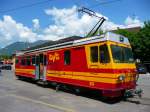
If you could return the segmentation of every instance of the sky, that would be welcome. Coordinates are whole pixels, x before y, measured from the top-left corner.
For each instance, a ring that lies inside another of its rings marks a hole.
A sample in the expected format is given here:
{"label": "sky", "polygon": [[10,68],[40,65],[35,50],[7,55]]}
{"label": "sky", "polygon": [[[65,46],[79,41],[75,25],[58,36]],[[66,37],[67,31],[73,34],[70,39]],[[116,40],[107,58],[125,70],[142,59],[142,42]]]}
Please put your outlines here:
{"label": "sky", "polygon": [[99,20],[86,14],[82,14],[77,12],[78,8],[85,7],[89,8],[94,11],[95,11],[97,15],[106,17],[107,21],[103,24],[102,29],[106,31],[119,27],[134,26],[142,26],[145,21],[150,20],[150,0],[0,0],[0,48],[4,47],[14,42],[20,41],[24,41],[33,42],[37,40],[56,40],[70,36],[75,35],[83,36],[87,34],[96,23]]}

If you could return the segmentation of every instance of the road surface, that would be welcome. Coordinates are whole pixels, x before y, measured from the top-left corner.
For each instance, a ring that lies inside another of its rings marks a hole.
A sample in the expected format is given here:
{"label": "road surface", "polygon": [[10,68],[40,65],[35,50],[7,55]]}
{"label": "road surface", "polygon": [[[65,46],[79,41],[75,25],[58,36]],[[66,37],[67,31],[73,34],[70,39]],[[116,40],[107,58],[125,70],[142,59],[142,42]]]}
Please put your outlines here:
{"label": "road surface", "polygon": [[90,93],[89,95],[85,94],[80,95],[76,95],[72,92],[68,91],[60,91],[56,92],[54,88],[47,86],[49,87],[43,87],[29,81],[27,81],[17,80],[14,76],[13,71],[3,71],[0,75],[0,112],[150,112],[150,75],[148,74],[144,74],[140,75],[140,78],[138,84],[138,88],[142,88],[144,91],[143,97],[140,99],[136,97],[134,98],[129,99],[126,101],[119,101],[115,103],[105,102],[102,99],[95,96],[95,93]]}

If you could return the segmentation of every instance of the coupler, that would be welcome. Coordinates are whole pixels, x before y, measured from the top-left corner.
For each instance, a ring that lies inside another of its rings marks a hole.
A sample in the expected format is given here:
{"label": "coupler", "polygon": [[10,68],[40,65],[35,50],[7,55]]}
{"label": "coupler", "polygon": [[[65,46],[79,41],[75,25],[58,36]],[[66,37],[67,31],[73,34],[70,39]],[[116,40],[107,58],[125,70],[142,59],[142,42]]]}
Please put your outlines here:
{"label": "coupler", "polygon": [[127,98],[137,96],[140,98],[142,97],[143,91],[142,89],[129,89],[131,90],[126,90],[124,94],[124,97]]}

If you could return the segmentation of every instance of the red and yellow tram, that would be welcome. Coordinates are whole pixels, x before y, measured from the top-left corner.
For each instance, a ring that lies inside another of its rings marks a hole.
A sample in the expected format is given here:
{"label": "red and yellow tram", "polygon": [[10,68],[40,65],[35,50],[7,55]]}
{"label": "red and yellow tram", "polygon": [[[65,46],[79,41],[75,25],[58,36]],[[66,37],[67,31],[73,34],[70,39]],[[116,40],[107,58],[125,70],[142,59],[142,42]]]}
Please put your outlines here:
{"label": "red and yellow tram", "polygon": [[130,90],[134,90],[136,87],[136,69],[134,61],[130,44],[127,38],[123,36],[109,32],[102,35],[85,38],[77,38],[77,37],[70,39],[63,39],[55,42],[44,47],[36,48],[18,52],[16,56],[15,75],[19,77],[25,77],[43,81],[54,82],[63,84],[67,84],[78,87],[82,87],[92,89],[101,90],[103,95],[109,97],[115,97],[122,96],[126,91]]}

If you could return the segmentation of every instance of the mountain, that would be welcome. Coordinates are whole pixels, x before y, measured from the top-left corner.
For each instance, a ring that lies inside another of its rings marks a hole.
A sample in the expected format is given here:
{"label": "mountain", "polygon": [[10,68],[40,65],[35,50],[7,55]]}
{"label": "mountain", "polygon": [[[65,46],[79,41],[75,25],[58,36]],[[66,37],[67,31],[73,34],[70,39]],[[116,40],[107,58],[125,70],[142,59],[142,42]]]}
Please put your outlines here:
{"label": "mountain", "polygon": [[4,48],[0,49],[0,55],[8,55],[10,56],[17,51],[24,50],[30,50],[37,49],[37,48],[49,46],[62,43],[76,40],[82,38],[78,36],[70,36],[72,37],[68,37],[58,40],[54,41],[48,40],[39,40],[32,43],[26,42],[16,42],[9,45]]}
{"label": "mountain", "polygon": [[46,40],[39,40],[32,43],[27,42],[29,43],[26,42],[16,42],[9,45],[1,49],[0,50],[0,55],[12,55],[12,54],[16,52],[14,51],[17,51],[22,50],[27,48],[32,47],[43,44],[46,42],[49,42]]}

